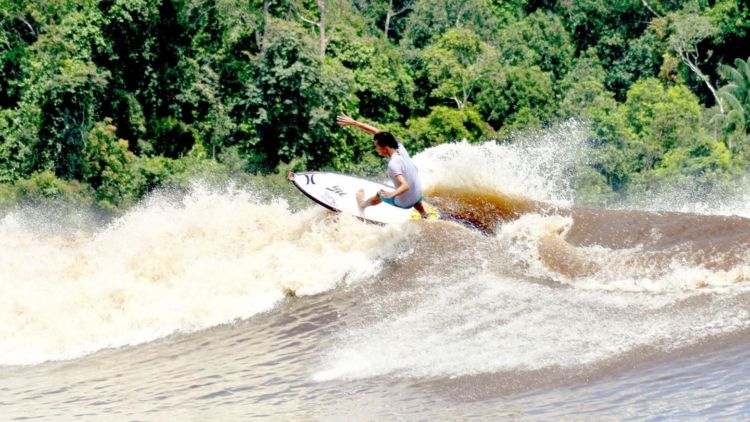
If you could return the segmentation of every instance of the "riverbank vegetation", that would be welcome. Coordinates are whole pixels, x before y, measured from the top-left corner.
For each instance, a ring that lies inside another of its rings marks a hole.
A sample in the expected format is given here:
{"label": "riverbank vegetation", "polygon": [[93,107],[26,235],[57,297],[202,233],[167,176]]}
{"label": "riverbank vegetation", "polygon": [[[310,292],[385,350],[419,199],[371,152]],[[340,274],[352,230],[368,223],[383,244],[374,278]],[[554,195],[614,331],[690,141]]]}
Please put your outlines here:
{"label": "riverbank vegetation", "polygon": [[481,0],[0,0],[0,204],[60,197],[113,210],[124,209],[158,186],[183,186],[194,178],[249,180],[254,175],[277,175],[289,169],[331,169],[356,173],[381,167],[366,135],[337,128],[334,117],[342,112],[394,131],[413,153],[452,140],[513,142],[513,133],[547,127],[572,118],[590,123],[590,158],[575,182],[582,199],[601,202],[666,185],[729,186],[750,169],[750,5],[741,0],[589,0],[583,1]]}

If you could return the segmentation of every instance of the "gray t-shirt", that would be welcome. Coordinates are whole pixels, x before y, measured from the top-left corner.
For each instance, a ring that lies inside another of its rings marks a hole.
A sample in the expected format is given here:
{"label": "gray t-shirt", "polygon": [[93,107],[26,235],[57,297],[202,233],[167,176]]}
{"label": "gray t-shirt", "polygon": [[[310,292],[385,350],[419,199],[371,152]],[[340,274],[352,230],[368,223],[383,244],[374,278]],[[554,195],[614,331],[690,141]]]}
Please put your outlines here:
{"label": "gray t-shirt", "polygon": [[411,207],[422,198],[422,189],[417,169],[403,145],[399,143],[398,150],[390,157],[387,168],[387,175],[393,182],[395,187],[398,188],[399,184],[395,176],[401,175],[405,178],[409,186],[408,191],[394,198],[394,202],[401,207]]}

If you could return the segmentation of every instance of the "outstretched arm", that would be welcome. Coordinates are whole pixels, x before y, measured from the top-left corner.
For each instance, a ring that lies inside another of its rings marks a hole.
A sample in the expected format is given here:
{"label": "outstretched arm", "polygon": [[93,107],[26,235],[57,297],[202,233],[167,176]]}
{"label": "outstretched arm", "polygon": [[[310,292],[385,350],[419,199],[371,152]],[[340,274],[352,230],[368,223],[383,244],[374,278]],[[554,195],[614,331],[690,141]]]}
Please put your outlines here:
{"label": "outstretched arm", "polygon": [[345,115],[338,115],[337,118],[337,123],[343,127],[350,126],[354,126],[370,134],[375,134],[381,131],[379,129],[371,125],[357,121],[350,117]]}

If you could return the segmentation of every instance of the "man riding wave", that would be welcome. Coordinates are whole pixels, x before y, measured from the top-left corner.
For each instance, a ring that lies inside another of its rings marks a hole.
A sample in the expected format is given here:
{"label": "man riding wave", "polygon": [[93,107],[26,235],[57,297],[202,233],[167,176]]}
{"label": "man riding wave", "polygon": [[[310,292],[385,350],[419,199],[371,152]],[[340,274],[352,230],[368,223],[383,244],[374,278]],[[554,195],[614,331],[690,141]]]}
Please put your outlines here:
{"label": "man riding wave", "polygon": [[402,144],[398,142],[392,134],[365,123],[359,122],[346,115],[341,115],[336,118],[340,126],[354,126],[368,133],[373,135],[376,152],[381,156],[388,157],[387,174],[396,188],[392,191],[381,190],[375,195],[366,199],[363,190],[357,191],[357,199],[359,207],[363,209],[369,206],[377,205],[383,202],[401,208],[408,209],[415,208],[423,218],[429,218],[423,204],[422,189],[418,171],[409,154]]}

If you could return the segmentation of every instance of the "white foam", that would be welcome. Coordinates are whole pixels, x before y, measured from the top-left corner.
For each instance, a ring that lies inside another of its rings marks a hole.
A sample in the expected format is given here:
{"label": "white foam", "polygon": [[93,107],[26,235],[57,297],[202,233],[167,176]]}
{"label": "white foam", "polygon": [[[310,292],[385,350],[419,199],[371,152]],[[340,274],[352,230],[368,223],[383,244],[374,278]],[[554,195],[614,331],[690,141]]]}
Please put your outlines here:
{"label": "white foam", "polygon": [[[641,246],[619,249],[612,249],[596,245],[582,247],[568,246],[578,258],[595,268],[592,272],[573,276],[558,273],[547,265],[539,252],[540,243],[545,236],[557,236],[563,241],[573,222],[573,218],[551,215],[528,214],[499,227],[494,239],[505,264],[502,270],[507,272],[507,268],[515,266],[526,276],[547,279],[582,289],[622,292],[676,293],[683,297],[730,290],[736,293],[750,289],[750,267],[742,264],[726,270],[716,270],[685,262],[685,255],[669,251],[647,252]],[[657,254],[673,254],[671,258],[659,258]]]}
{"label": "white foam", "polygon": [[512,144],[489,142],[471,144],[466,141],[439,145],[415,155],[414,160],[418,167],[426,191],[437,185],[449,187],[493,189],[507,194],[520,195],[530,199],[549,201],[562,204],[570,203],[572,196],[570,181],[570,171],[583,163],[586,158],[585,145],[588,127],[580,122],[572,120],[543,132],[530,134]]}
{"label": "white foam", "polygon": [[290,212],[284,202],[260,203],[252,193],[233,190],[213,192],[197,187],[180,201],[153,198],[94,235],[34,235],[22,227],[19,214],[5,217],[0,224],[3,240],[0,253],[0,364],[12,365],[71,358],[107,347],[115,347],[149,341],[177,331],[189,332],[248,317],[270,309],[290,292],[303,296],[328,291],[341,282],[353,283],[376,272],[383,259],[406,251],[399,243],[413,235],[418,225],[405,228],[373,226],[344,215],[332,220],[320,206],[297,213]]}
{"label": "white foam", "polygon": [[750,313],[745,309],[717,301],[714,305],[692,308],[687,312],[672,308],[680,302],[676,297],[643,293],[615,293],[603,291],[554,288],[520,279],[478,271],[449,274],[440,280],[420,280],[431,288],[403,312],[397,306],[382,306],[393,299],[380,299],[372,307],[383,308],[381,313],[367,322],[343,331],[312,376],[313,380],[356,379],[386,376],[398,378],[442,378],[502,372],[520,372],[554,368],[573,368],[595,364],[645,346],[667,350],[692,344],[698,339],[750,326]]}

